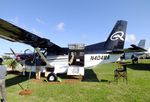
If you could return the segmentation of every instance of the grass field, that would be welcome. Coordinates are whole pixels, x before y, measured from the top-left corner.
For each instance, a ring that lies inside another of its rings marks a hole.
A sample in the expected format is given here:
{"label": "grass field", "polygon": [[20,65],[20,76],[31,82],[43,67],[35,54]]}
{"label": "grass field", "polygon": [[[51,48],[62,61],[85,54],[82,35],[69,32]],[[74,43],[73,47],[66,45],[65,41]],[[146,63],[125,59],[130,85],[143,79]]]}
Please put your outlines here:
{"label": "grass field", "polygon": [[[41,78],[41,80],[30,79],[32,80],[27,81],[27,77],[18,76],[13,74],[7,75],[6,86],[7,86],[7,90],[8,102],[150,102],[150,60],[141,60],[139,64],[135,65],[130,64],[132,63],[127,62],[128,76],[128,84],[127,84],[120,79],[118,84],[112,81],[114,81],[114,69],[118,66],[114,63],[106,64],[98,66],[92,70],[86,70],[85,75],[85,80],[83,81],[78,80],[80,79],[75,79],[68,78],[70,79],[64,79],[67,77],[63,77],[63,81],[60,83],[51,83],[43,82]],[[17,84],[20,83],[22,87],[27,88],[28,85],[29,89],[33,90],[32,94],[27,96],[23,96],[19,95],[19,92],[23,89]]]}

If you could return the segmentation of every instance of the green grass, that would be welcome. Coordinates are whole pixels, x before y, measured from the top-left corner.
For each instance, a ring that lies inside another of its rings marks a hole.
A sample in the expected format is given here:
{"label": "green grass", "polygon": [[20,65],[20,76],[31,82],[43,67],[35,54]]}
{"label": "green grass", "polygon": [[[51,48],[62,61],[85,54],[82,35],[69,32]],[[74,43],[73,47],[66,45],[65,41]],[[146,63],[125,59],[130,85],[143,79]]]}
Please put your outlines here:
{"label": "green grass", "polygon": [[[23,77],[14,75],[11,74],[7,76],[7,82],[6,80],[7,88],[7,92],[8,102],[150,102],[150,96],[149,98],[150,92],[150,60],[144,60],[137,64],[133,65],[129,62],[127,62],[128,72],[128,84],[127,84],[120,79],[118,84],[115,82],[113,82],[114,78],[113,70],[117,67],[116,63],[113,63],[101,65],[97,66],[95,69],[91,70],[86,70],[85,79],[84,81],[69,82],[65,82],[66,79],[63,79],[63,82],[59,83],[56,83],[38,82],[33,81],[33,79],[27,81],[27,77]],[[25,89],[27,86],[27,84],[29,84],[29,88],[33,90],[33,94],[32,94],[28,96],[20,96],[19,93],[22,89],[18,84],[19,82]]]}

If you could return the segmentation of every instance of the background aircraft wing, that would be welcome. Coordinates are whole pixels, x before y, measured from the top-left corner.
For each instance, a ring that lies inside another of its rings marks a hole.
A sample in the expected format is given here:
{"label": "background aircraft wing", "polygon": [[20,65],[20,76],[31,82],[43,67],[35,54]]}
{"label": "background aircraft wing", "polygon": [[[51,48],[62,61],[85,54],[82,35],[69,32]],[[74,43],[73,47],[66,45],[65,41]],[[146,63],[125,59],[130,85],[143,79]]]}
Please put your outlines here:
{"label": "background aircraft wing", "polygon": [[0,19],[0,38],[1,38],[14,42],[18,42],[27,44],[32,46],[32,47],[47,48],[51,48],[49,47],[56,48],[60,48],[59,46],[51,42],[48,39],[40,37],[21,28],[14,25],[2,19]]}
{"label": "background aircraft wing", "polygon": [[143,52],[148,50],[144,49],[145,47],[146,40],[144,39],[143,39],[139,41],[138,45],[132,44],[130,45],[131,47],[123,50],[126,52]]}
{"label": "background aircraft wing", "polygon": [[131,44],[131,47],[123,50],[126,52],[143,52],[148,50],[145,49],[140,47],[133,44]]}

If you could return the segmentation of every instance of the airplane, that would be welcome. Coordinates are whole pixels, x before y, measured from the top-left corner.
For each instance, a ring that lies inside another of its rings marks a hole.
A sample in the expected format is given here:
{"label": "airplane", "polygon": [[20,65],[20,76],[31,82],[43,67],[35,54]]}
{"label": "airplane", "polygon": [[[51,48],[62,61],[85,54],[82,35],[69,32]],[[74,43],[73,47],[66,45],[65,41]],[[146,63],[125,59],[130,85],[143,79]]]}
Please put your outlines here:
{"label": "airplane", "polygon": [[145,45],[146,41],[147,40],[143,39],[139,41],[138,45],[132,44],[131,43],[131,47],[126,49],[125,50],[125,55],[124,53],[125,59],[131,59],[131,55],[132,57],[133,55],[137,57],[141,56],[145,54],[147,50],[145,49]]}
{"label": "airplane", "polygon": [[144,58],[149,59],[150,59],[150,48],[147,48],[147,52],[146,50]]}
{"label": "airplane", "polygon": [[[52,68],[46,68],[45,74],[48,70],[50,72],[45,75],[46,77],[47,75],[47,80],[50,81],[56,81],[57,79],[56,75],[60,73],[67,73],[67,75],[79,75],[84,76],[84,69],[91,68],[93,68],[99,64],[108,63],[117,61],[124,52],[124,46],[126,31],[127,25],[127,21],[122,20],[118,20],[106,41],[89,45],[81,44],[68,44],[68,47],[61,47],[52,42],[48,39],[40,37],[23,29],[8,22],[2,19],[0,19],[0,38],[2,38],[8,40],[12,42],[18,42],[27,44],[32,46],[46,63],[46,65],[50,65],[48,66]],[[40,53],[39,49],[40,49],[44,50],[45,54]]]}

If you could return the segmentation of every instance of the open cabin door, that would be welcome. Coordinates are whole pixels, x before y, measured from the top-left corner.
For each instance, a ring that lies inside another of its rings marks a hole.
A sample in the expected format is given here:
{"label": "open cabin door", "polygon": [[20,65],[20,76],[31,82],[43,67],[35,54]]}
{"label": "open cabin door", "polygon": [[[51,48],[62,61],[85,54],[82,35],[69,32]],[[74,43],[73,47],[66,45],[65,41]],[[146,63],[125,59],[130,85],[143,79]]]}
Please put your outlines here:
{"label": "open cabin door", "polygon": [[84,47],[85,49],[84,44],[69,44],[68,47],[69,47],[68,60],[69,67],[67,73],[67,75],[84,75]]}

